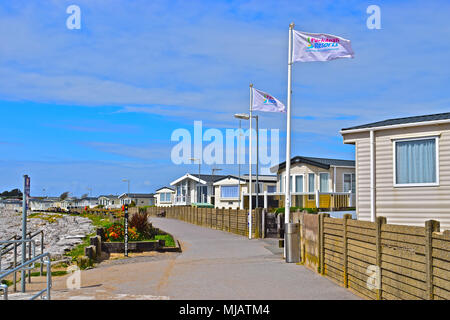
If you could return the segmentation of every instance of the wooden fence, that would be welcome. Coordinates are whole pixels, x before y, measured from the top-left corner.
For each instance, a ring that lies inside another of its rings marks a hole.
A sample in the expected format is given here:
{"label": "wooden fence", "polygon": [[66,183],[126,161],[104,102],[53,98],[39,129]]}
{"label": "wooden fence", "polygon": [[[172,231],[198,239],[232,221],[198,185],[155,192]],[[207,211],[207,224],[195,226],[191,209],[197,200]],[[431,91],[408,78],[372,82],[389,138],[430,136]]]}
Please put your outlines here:
{"label": "wooden fence", "polygon": [[[202,208],[186,206],[176,206],[172,207],[150,207],[146,208],[148,215],[155,216],[163,211],[165,211],[167,218],[177,219],[201,226],[207,227],[245,236],[248,236],[248,210],[217,208]],[[256,238],[260,238],[262,233],[262,210],[260,208],[252,210],[252,237]],[[137,212],[138,208],[130,208],[130,213]]]}
{"label": "wooden fence", "polygon": [[425,227],[421,227],[386,224],[385,217],[379,217],[375,223],[363,221],[352,220],[350,215],[345,215],[343,219],[330,218],[327,214],[314,215],[303,213],[295,213],[293,221],[301,223],[301,241],[302,261],[306,266],[327,277],[358,295],[368,299],[399,300],[428,299],[426,300],[450,299],[450,231],[439,232],[439,222],[432,220],[426,222]]}

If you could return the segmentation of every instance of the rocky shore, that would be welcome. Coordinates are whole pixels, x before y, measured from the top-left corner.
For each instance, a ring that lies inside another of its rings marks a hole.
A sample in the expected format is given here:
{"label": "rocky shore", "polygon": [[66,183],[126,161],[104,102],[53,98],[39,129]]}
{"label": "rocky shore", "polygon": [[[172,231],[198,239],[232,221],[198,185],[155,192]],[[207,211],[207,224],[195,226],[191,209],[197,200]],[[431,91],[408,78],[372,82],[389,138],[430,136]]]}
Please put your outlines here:
{"label": "rocky shore", "polygon": [[[50,252],[52,259],[61,259],[65,252],[69,251],[82,242],[82,239],[88,234],[93,233],[95,229],[90,219],[88,218],[55,213],[30,213],[27,222],[27,231],[32,233],[42,230],[44,231],[44,252]],[[22,213],[0,209],[0,240],[6,240],[16,235],[22,235]],[[13,258],[13,250],[2,257],[2,269],[11,265]],[[38,236],[34,238],[36,245],[36,254],[40,253],[40,246],[41,238]],[[19,246],[18,252],[21,251]]]}

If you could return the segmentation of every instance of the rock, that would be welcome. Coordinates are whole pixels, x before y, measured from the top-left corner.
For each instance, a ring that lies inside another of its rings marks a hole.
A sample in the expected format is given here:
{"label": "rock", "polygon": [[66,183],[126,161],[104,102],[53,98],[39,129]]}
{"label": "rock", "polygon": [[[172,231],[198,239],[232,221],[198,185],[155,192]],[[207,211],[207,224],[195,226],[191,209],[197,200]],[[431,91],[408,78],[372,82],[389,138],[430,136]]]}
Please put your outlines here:
{"label": "rock", "polygon": [[[42,230],[44,231],[44,251],[50,253],[52,259],[63,257],[65,252],[69,251],[82,242],[82,240],[86,235],[94,232],[94,228],[90,219],[82,217],[74,217],[62,214],[48,213],[40,215],[42,219],[38,217],[34,218],[28,218],[27,231],[33,233]],[[20,235],[22,222],[21,215],[13,212],[0,209],[0,234],[2,240],[8,239],[15,235]],[[13,250],[2,257],[2,268],[13,261]],[[33,239],[36,245],[36,254],[40,254],[40,248],[41,238],[38,236]],[[19,258],[21,255],[21,245],[17,249]]]}

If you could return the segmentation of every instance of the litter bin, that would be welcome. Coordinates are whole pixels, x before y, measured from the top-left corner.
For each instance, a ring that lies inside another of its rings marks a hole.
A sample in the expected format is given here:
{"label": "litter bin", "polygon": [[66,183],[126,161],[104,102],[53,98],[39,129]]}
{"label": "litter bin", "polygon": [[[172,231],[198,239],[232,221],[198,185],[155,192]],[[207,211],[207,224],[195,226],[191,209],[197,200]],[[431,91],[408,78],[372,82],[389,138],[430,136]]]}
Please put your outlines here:
{"label": "litter bin", "polygon": [[299,223],[285,223],[285,236],[286,262],[289,263],[296,263],[300,262],[300,232]]}

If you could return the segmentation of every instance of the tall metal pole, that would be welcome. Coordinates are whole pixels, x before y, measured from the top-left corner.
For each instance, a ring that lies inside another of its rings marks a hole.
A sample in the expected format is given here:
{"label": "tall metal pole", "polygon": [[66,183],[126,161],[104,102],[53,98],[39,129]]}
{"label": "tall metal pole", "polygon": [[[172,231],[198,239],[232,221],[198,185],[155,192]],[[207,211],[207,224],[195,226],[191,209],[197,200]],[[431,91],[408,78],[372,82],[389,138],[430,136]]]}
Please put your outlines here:
{"label": "tall metal pole", "polygon": [[258,201],[259,195],[259,128],[258,122],[259,120],[257,115],[255,116],[256,122],[256,142],[257,146],[256,157],[256,206],[254,207],[259,208],[259,199]]}
{"label": "tall metal pole", "polygon": [[[27,190],[29,187],[29,180],[28,175],[24,175],[24,183],[22,205],[22,240],[26,239],[27,229]],[[24,265],[26,261],[26,243],[23,240],[22,244],[22,265]],[[22,270],[21,275],[21,289],[22,293],[25,293],[25,274],[26,276],[25,270]]]}
{"label": "tall metal pole", "polygon": [[[200,177],[201,167],[201,163],[199,159],[199,172],[198,181],[197,192],[199,191],[200,187]],[[200,196],[200,200],[202,200],[201,198],[201,194]]]}
{"label": "tall metal pole", "polygon": [[249,236],[248,234],[249,239],[252,239],[252,105],[253,103],[252,98],[253,84],[250,84],[250,115],[249,120],[250,126],[249,124],[250,129],[249,140],[249,207],[248,224]]}
{"label": "tall metal pole", "polygon": [[238,186],[239,204],[239,208],[241,208],[241,175],[240,168],[241,170],[240,155],[240,151],[241,129],[241,120],[239,120],[239,124],[238,139],[238,173],[239,179]]}
{"label": "tall metal pole", "polygon": [[[289,44],[288,51],[289,49],[288,58],[288,79],[287,102],[287,115],[286,138],[286,170],[285,193],[285,223],[290,223],[290,170],[291,148],[291,106],[292,84],[292,39],[293,29],[295,25],[294,23],[291,23],[289,27]],[[284,257],[286,257],[286,254],[288,243],[289,242],[285,241],[284,250]]]}

